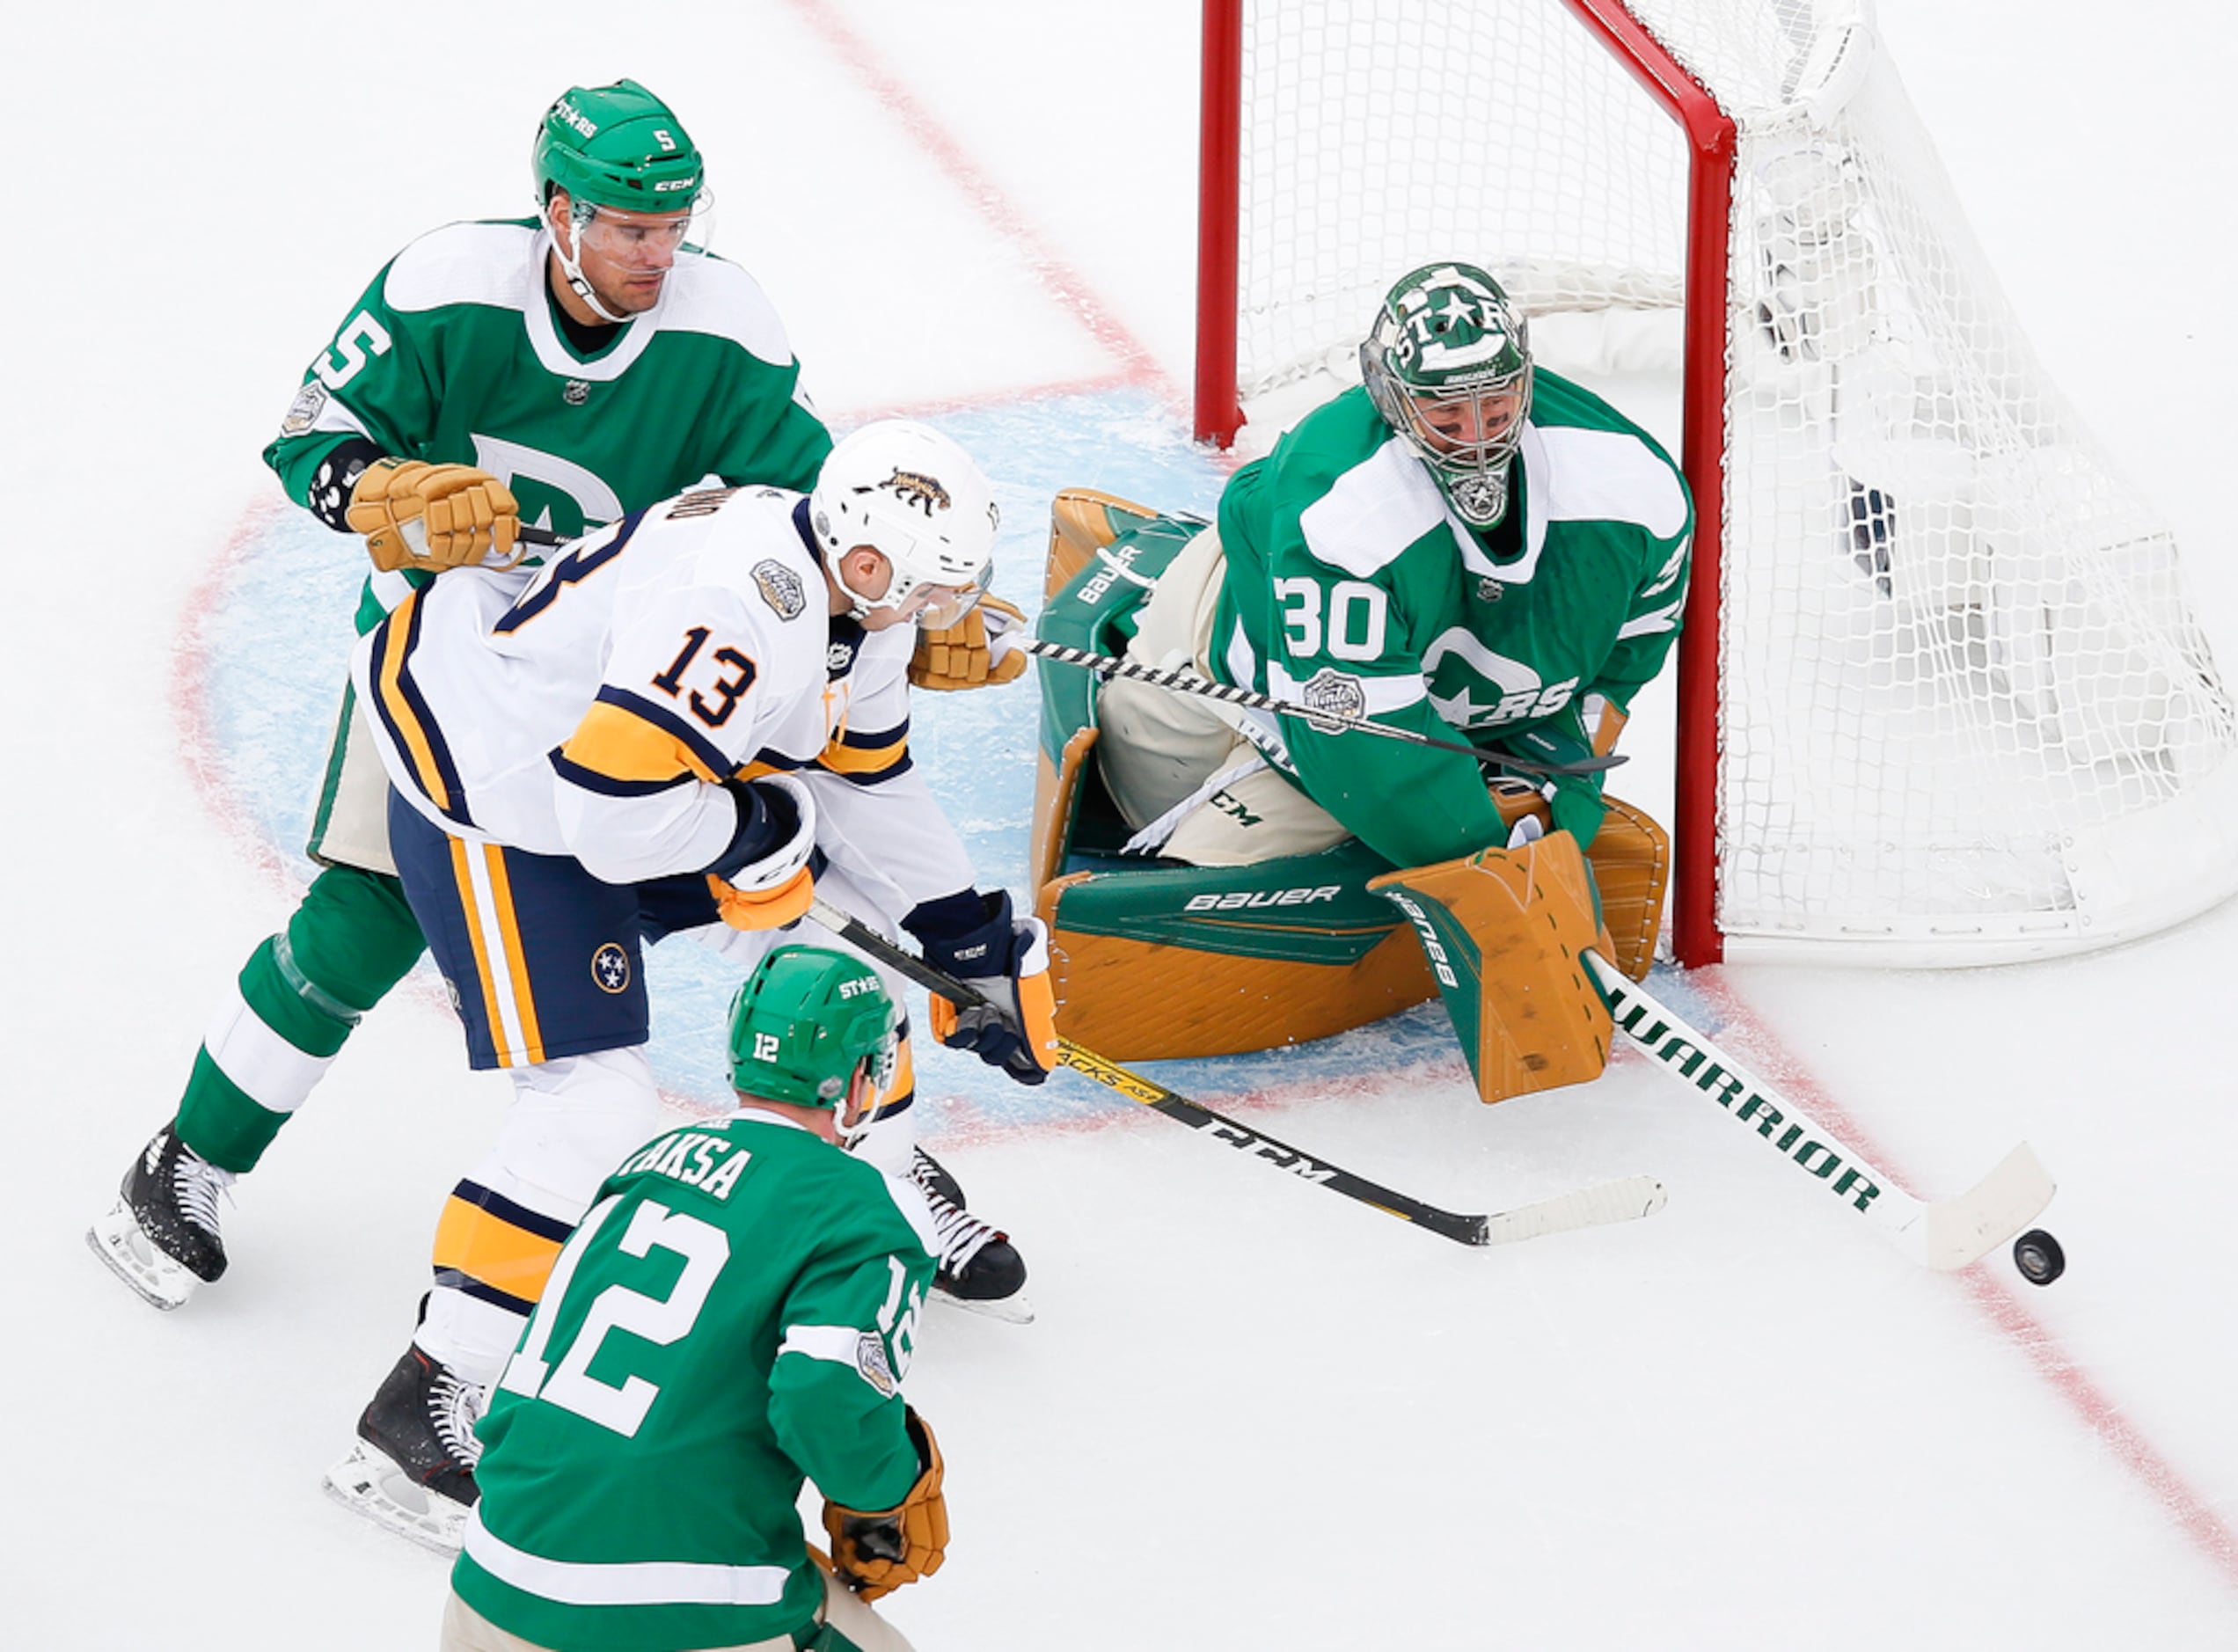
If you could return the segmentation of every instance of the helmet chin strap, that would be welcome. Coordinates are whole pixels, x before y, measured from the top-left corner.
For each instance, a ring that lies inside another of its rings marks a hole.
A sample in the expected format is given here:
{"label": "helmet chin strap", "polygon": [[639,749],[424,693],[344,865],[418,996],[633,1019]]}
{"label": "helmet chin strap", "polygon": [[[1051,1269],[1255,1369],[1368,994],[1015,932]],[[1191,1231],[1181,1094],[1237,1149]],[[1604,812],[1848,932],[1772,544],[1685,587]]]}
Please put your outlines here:
{"label": "helmet chin strap", "polygon": [[553,248],[569,287],[603,321],[618,325],[627,322],[632,318],[613,313],[600,300],[581,269],[579,254],[583,230],[596,216],[596,207],[572,201],[568,216],[576,253],[562,249],[556,230],[553,238]]}

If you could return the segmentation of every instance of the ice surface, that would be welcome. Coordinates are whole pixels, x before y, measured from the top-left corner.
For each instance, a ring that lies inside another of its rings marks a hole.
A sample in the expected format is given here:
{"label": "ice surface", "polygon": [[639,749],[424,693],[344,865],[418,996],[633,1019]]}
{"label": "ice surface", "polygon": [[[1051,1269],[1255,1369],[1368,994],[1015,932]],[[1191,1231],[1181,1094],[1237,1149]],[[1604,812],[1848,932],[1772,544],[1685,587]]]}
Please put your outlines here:
{"label": "ice surface", "polygon": [[[986,455],[1008,519],[998,589],[1031,599],[1047,493],[1071,482],[1202,508],[1221,470],[1186,443],[1196,14],[1186,3],[797,0],[640,16],[577,4],[357,7],[246,0],[216,11],[101,1],[11,22],[25,226],[0,262],[10,330],[0,425],[14,532],[0,650],[11,791],[4,886],[18,959],[4,1017],[11,1052],[7,1414],[18,1492],[0,1516],[0,1644],[68,1649],[432,1647],[442,1568],[325,1502],[318,1480],[408,1329],[441,1198],[492,1130],[507,1085],[469,1074],[439,997],[412,990],[374,1016],[226,1217],[234,1272],[175,1315],[152,1313],[95,1265],[81,1233],[170,1107],[227,976],[291,904],[310,769],[346,648],[355,551],[282,508],[257,459],[306,360],[384,258],[435,223],[522,210],[532,116],[565,84],[633,74],[677,103],[713,160],[723,246],[767,285],[835,422],[898,408],[930,414]],[[1452,1209],[1494,1209],[1626,1173],[1661,1176],[1671,1203],[1649,1221],[1473,1253],[1247,1162],[1070,1077],[1028,1093],[939,1057],[925,1078],[935,1144],[1032,1262],[1036,1325],[937,1316],[911,1385],[947,1451],[955,1540],[946,1571],[888,1605],[924,1648],[2225,1648],[2238,1645],[2238,1335],[2226,1166],[2238,1159],[2238,1092],[2227,1049],[2238,910],[2228,910],[2110,955],[1952,977],[1735,968],[1657,986],[1927,1197],[1957,1191],[2025,1137],[2053,1170],[2067,1277],[2035,1292],[1999,1261],[1955,1280],[1913,1268],[1699,1100],[1632,1059],[1591,1089],[1478,1108],[1437,1016],[1422,1011],[1331,1044],[1157,1076],[1358,1171]],[[2238,575],[2225,501],[2238,364],[2230,99],[2238,25],[2173,0],[2122,7],[1883,0],[1890,45],[2042,355],[2175,524],[2227,672],[2238,662]],[[917,742],[991,881],[1022,887],[1032,705],[1015,690],[925,705]],[[723,976],[673,946],[654,970],[662,1080],[683,1105],[707,1104]]]}

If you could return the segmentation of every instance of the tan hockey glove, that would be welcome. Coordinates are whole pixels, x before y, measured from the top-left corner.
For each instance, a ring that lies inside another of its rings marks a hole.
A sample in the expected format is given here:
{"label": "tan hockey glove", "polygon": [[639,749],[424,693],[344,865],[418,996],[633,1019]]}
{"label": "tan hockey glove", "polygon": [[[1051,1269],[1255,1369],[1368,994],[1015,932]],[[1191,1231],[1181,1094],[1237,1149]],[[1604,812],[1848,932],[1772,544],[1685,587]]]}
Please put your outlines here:
{"label": "tan hockey glove", "polygon": [[998,598],[985,596],[954,627],[920,631],[908,673],[912,686],[934,691],[958,691],[1011,682],[1024,672],[1030,655],[1015,645],[1012,633],[1023,635],[1026,621],[1021,610]]}
{"label": "tan hockey glove", "polygon": [[903,1501],[894,1509],[874,1513],[855,1510],[826,1500],[823,1509],[823,1524],[831,1542],[835,1575],[869,1603],[899,1587],[933,1574],[944,1561],[949,1531],[942,1488],[943,1461],[931,1429],[911,1408],[906,1411],[906,1424],[924,1469]]}
{"label": "tan hockey glove", "polygon": [[519,508],[508,489],[486,471],[460,464],[431,464],[388,457],[369,466],[355,483],[344,516],[350,529],[366,536],[371,561],[384,572],[410,567],[432,572],[465,565],[510,567],[519,560],[527,548],[517,542]]}

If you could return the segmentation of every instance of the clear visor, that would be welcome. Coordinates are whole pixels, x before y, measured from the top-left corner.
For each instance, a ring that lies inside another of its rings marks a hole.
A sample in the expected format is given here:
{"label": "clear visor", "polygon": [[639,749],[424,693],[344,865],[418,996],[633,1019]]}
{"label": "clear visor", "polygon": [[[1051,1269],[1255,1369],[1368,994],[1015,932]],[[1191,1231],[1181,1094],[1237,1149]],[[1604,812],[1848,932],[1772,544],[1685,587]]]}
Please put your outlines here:
{"label": "clear visor", "polygon": [[711,245],[713,232],[713,198],[703,187],[691,208],[670,213],[641,213],[600,206],[590,207],[587,219],[579,208],[575,216],[581,248],[606,259],[621,264],[664,267],[687,246],[704,251]]}
{"label": "clear visor", "polygon": [[1516,451],[1529,400],[1528,380],[1466,391],[1404,396],[1401,404],[1415,439],[1430,454],[1451,467],[1488,468],[1503,463]]}
{"label": "clear visor", "polygon": [[917,584],[896,600],[878,606],[893,606],[903,620],[913,620],[928,629],[943,630],[955,625],[977,605],[991,586],[992,573],[991,561],[983,567],[976,579],[965,585]]}

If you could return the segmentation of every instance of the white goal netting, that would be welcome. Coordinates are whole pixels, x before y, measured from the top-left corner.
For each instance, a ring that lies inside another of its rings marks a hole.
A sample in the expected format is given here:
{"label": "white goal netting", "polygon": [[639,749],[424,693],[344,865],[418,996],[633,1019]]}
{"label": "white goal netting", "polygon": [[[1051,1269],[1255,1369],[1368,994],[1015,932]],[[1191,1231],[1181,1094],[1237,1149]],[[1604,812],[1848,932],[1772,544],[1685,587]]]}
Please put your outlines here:
{"label": "white goal netting", "polygon": [[[1715,764],[1715,844],[1681,844],[1680,879],[1716,874],[1715,924],[1738,955],[1779,948],[1922,963],[1988,961],[2106,944],[2165,925],[2238,889],[2238,741],[2232,705],[2189,606],[2170,534],[2078,421],[2020,333],[1860,0],[1633,0],[1631,13],[1736,125],[1723,275],[1723,367],[1687,388],[1722,410],[1716,750],[1682,749],[1681,764]],[[1256,0],[1246,8],[1238,306],[1239,391],[1254,412],[1327,393],[1393,278],[1433,258],[1464,257],[1495,270],[1534,317],[1681,309],[1689,241],[1689,145],[1680,128],[1582,19],[1556,0]]]}

